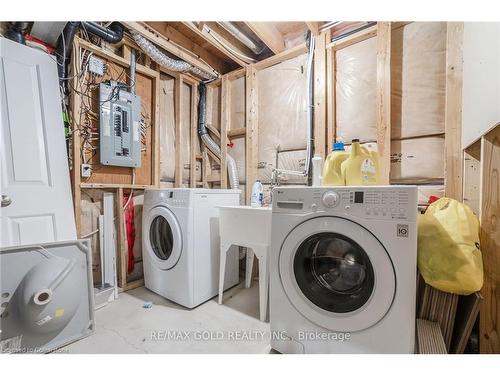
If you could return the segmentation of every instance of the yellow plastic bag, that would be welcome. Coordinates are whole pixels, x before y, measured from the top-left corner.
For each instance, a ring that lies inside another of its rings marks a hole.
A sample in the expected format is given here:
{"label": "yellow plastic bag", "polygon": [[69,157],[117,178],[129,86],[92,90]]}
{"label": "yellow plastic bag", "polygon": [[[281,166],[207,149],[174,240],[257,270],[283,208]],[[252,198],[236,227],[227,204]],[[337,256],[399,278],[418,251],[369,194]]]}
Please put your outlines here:
{"label": "yellow plastic bag", "polygon": [[456,294],[467,295],[480,290],[483,283],[483,266],[481,253],[479,245],[479,221],[469,207],[455,200],[448,198],[441,198],[430,205],[424,215],[418,215],[418,267],[425,281],[432,286],[443,291]]}

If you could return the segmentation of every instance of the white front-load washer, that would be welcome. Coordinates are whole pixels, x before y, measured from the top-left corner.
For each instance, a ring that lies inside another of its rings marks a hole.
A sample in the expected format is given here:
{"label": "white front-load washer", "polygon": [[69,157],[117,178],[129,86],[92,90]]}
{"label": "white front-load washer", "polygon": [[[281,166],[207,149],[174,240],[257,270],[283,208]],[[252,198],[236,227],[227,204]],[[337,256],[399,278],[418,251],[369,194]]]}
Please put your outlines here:
{"label": "white front-load washer", "polygon": [[416,265],[416,240],[417,190],[415,186],[375,186],[369,187],[282,187],[273,189],[273,200],[270,281],[270,316],[272,348],[282,353],[413,353],[415,337]]}
{"label": "white front-load washer", "polygon": [[[218,294],[220,248],[219,225],[219,206],[230,206],[239,205],[240,190],[222,189],[194,189],[182,188],[164,189],[152,188],[145,190],[143,212],[143,254],[145,286],[152,291],[174,302],[189,308],[193,308]],[[226,270],[224,288],[229,288],[238,283],[239,276],[237,251],[227,254]]]}

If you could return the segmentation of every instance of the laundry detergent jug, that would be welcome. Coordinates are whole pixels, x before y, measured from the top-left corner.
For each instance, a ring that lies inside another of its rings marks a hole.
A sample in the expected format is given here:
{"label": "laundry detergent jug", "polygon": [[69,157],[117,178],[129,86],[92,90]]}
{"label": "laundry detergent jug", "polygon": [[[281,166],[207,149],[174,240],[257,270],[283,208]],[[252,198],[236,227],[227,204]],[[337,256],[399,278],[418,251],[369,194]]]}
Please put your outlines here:
{"label": "laundry detergent jug", "polygon": [[322,185],[325,186],[345,186],[345,180],[342,174],[341,169],[342,162],[343,162],[348,158],[349,154],[345,150],[343,141],[334,143],[332,148],[332,152],[328,155],[324,164],[323,170]]}
{"label": "laundry detergent jug", "polygon": [[353,139],[349,156],[342,162],[341,169],[341,173],[345,180],[345,184],[349,186],[356,185],[375,185],[379,184],[379,166],[378,153],[375,151],[371,151],[360,145],[358,139]]}

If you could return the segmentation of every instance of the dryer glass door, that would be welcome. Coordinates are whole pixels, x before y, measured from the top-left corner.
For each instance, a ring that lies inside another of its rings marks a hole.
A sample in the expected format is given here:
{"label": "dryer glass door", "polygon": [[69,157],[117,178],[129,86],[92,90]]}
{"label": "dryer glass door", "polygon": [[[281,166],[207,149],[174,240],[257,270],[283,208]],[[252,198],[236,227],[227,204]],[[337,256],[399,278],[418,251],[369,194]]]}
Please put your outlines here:
{"label": "dryer glass door", "polygon": [[280,278],[285,292],[290,301],[301,314],[315,324],[333,331],[352,332],[363,330],[379,322],[390,310],[396,290],[396,282],[393,264],[383,245],[371,232],[358,223],[339,217],[326,216],[313,218],[302,223],[293,229],[285,239],[280,250],[279,261]]}
{"label": "dryer glass door", "polygon": [[147,221],[143,223],[145,231],[144,230],[145,239],[144,243],[150,259],[161,269],[170,269],[176,265],[180,257],[182,250],[182,235],[179,223],[172,212],[165,207],[158,206],[151,210]]}
{"label": "dryer glass door", "polygon": [[166,218],[162,216],[156,216],[153,220],[150,227],[150,241],[151,247],[156,256],[161,260],[164,261],[168,259],[171,256],[173,248],[173,233],[169,224]]}

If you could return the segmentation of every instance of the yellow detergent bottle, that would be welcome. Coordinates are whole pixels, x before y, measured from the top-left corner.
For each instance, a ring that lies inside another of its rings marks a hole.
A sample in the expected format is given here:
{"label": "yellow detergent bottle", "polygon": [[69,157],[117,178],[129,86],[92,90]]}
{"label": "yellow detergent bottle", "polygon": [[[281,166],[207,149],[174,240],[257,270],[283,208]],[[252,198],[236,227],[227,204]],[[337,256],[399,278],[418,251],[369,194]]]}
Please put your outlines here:
{"label": "yellow detergent bottle", "polygon": [[341,169],[342,162],[346,160],[349,155],[345,150],[343,141],[334,143],[332,148],[332,152],[328,155],[324,164],[323,170],[322,185],[325,186],[345,186],[345,180],[342,174]]}
{"label": "yellow detergent bottle", "polygon": [[353,139],[349,156],[341,165],[341,173],[345,180],[346,185],[350,186],[354,185],[358,186],[363,185],[375,185],[379,184],[379,168],[378,153],[375,151],[370,151],[359,144],[359,139]]}

